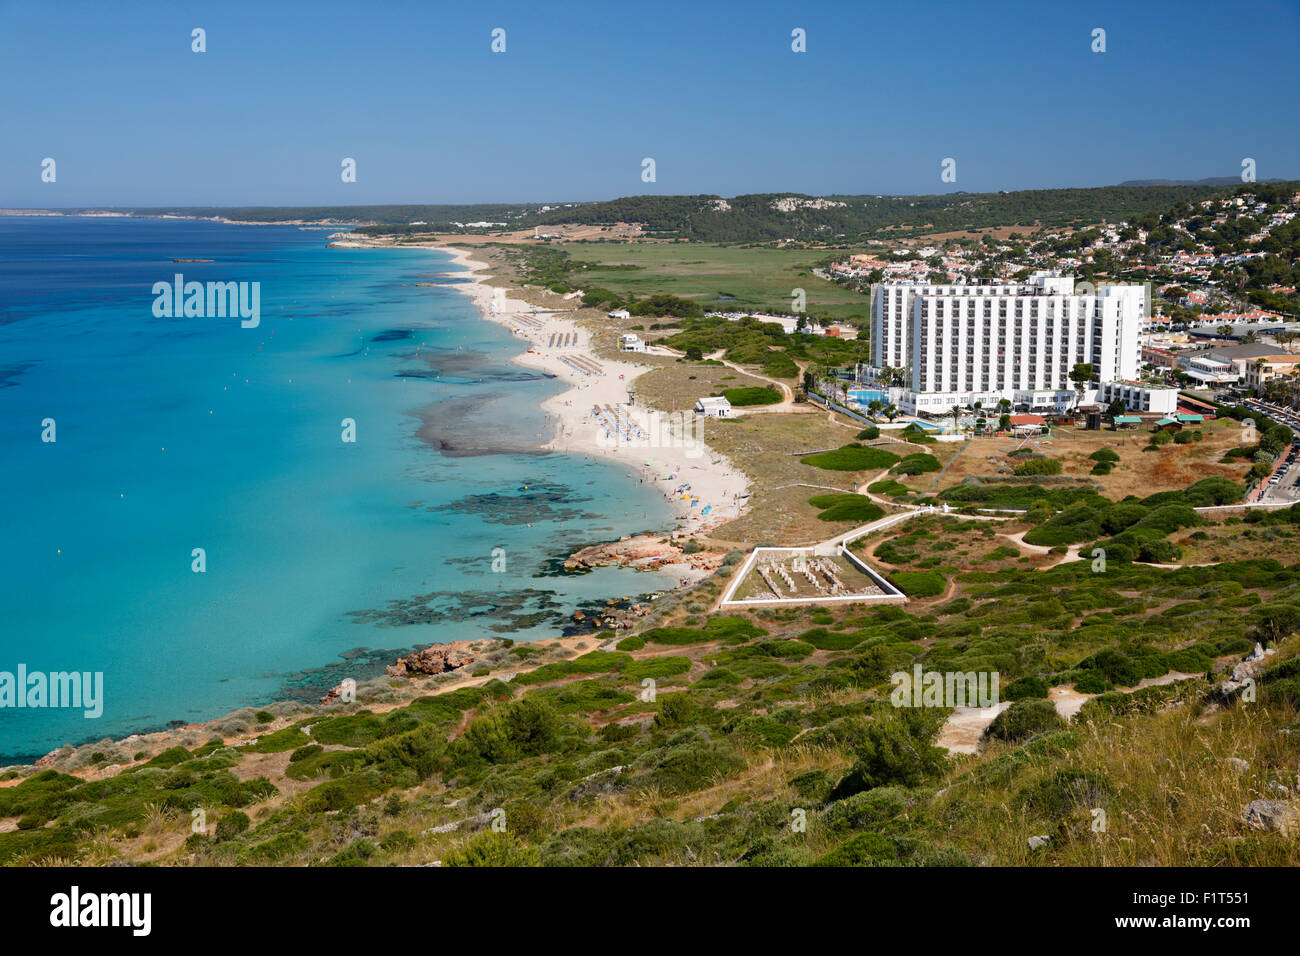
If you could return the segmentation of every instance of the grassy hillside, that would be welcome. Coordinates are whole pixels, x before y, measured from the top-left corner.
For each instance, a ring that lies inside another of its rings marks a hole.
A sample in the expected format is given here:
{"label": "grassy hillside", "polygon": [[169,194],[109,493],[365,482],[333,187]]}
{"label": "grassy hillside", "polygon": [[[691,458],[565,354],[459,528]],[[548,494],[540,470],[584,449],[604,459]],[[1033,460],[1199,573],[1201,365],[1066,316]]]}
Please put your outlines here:
{"label": "grassy hillside", "polygon": [[[688,593],[667,597],[640,633],[567,657],[502,641],[482,642],[475,676],[449,675],[416,685],[390,677],[362,685],[358,704],[282,705],[155,741],[107,742],[61,752],[48,769],[10,772],[0,793],[0,863],[135,860],[179,865],[232,863],[514,865],[1181,865],[1300,864],[1296,840],[1244,823],[1242,809],[1254,800],[1289,800],[1300,765],[1292,737],[1300,728],[1300,566],[1269,559],[1230,561],[1215,567],[1163,570],[1116,560],[1099,574],[1085,560],[1049,568],[1007,543],[1002,527],[935,515],[907,526],[895,550],[927,550],[941,560],[932,570],[955,581],[952,593],[912,601],[906,608],[792,608],[729,616],[705,612],[737,562]],[[998,672],[1010,707],[975,754],[937,748],[947,708],[894,708],[889,675],[918,663],[932,671]],[[1256,699],[1225,696],[1215,688],[1258,639],[1278,648],[1259,671]],[[1279,553],[1293,553],[1300,513],[1291,512],[1229,527],[1237,534],[1276,532]],[[1066,691],[1083,706],[1068,723],[1044,699]],[[193,833],[194,810],[203,810],[207,830]]]}

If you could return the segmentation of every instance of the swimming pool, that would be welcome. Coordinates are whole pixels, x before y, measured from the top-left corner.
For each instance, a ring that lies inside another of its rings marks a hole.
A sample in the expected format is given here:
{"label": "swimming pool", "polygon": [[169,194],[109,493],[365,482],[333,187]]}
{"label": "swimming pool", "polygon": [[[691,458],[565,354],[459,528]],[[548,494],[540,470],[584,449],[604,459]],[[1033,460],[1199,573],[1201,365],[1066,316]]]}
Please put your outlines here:
{"label": "swimming pool", "polygon": [[883,390],[858,388],[848,390],[847,394],[850,401],[864,405],[868,405],[873,401],[878,401],[883,404],[888,404],[887,395]]}

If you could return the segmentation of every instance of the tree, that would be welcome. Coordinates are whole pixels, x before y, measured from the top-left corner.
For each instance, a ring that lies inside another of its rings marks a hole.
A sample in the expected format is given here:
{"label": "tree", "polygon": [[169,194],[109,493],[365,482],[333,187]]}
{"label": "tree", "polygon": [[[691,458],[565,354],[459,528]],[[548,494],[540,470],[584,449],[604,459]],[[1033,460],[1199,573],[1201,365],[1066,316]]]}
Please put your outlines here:
{"label": "tree", "polygon": [[805,390],[810,393],[819,389],[821,381],[826,377],[826,371],[825,367],[818,363],[811,363],[805,369],[804,376]]}
{"label": "tree", "polygon": [[1093,366],[1089,363],[1076,363],[1070,373],[1070,379],[1074,384],[1076,395],[1076,409],[1081,402],[1087,384],[1093,380],[1094,372]]}
{"label": "tree", "polygon": [[1266,643],[1275,643],[1292,633],[1300,629],[1300,607],[1288,604],[1264,604],[1258,606],[1251,612],[1250,619],[1257,629],[1259,637]]}
{"label": "tree", "polygon": [[890,785],[917,787],[942,773],[947,765],[946,751],[934,745],[945,716],[932,709],[914,708],[901,708],[893,713],[878,717],[865,727],[865,737],[858,747],[858,759],[852,768],[837,784],[830,796],[831,800],[841,799],[863,791]]}

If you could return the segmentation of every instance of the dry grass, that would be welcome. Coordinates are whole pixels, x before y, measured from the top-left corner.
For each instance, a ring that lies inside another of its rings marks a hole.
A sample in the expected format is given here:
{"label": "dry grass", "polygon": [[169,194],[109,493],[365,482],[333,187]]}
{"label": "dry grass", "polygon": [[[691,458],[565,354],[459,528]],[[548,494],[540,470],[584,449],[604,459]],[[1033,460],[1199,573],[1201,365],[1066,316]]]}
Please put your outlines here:
{"label": "dry grass", "polygon": [[808,544],[825,539],[855,524],[821,521],[807,499],[816,495],[853,490],[855,484],[876,474],[825,470],[801,463],[799,456],[841,446],[854,440],[856,427],[830,421],[824,414],[777,414],[749,416],[710,424],[703,437],[709,447],[741,465],[752,482],[749,512],[711,532],[712,539],[748,544],[764,542],[786,546]]}
{"label": "dry grass", "polygon": [[[1063,462],[1062,476],[1095,482],[1099,493],[1116,501],[1130,495],[1144,497],[1160,491],[1181,489],[1205,477],[1221,477],[1240,482],[1249,466],[1249,461],[1225,465],[1218,464],[1225,451],[1240,444],[1240,426],[1233,420],[1219,420],[1202,425],[1203,441],[1186,445],[1168,444],[1153,452],[1142,452],[1151,435],[1144,429],[1132,431],[1088,431],[1081,428],[1059,428],[1047,439],[1029,443],[1023,446]],[[1022,443],[1013,439],[981,439],[971,441],[939,483],[939,489],[959,484],[967,477],[999,474],[1000,467],[1010,472],[1006,454]],[[1103,447],[1115,451],[1121,458],[1109,475],[1097,476],[1089,474],[1095,463],[1088,456]],[[927,487],[933,476],[919,476],[911,486],[919,490]]]}
{"label": "dry grass", "polygon": [[[1281,553],[1290,554],[1300,550],[1300,530],[1290,525],[1276,525],[1213,524],[1188,530],[1172,538],[1183,550],[1182,563],[1191,564],[1221,563],[1260,558],[1277,558]],[[1192,537],[1201,533],[1207,537]]]}
{"label": "dry grass", "polygon": [[639,404],[664,411],[691,410],[699,398],[717,394],[726,388],[760,386],[768,384],[765,380],[745,374],[727,366],[702,364],[697,362],[680,362],[670,359],[661,359],[665,364],[639,377],[635,384]]}
{"label": "dry grass", "polygon": [[[1296,751],[1280,731],[1289,718],[1248,704],[1198,720],[1198,707],[1186,705],[1153,716],[1084,724],[1077,729],[1080,744],[1061,758],[1031,758],[1027,769],[1003,790],[971,776],[954,782],[935,811],[938,818],[964,817],[966,825],[949,829],[965,852],[999,865],[1135,866],[1238,865],[1300,865],[1300,845],[1277,834],[1254,834],[1240,821],[1241,811],[1253,799],[1277,799],[1269,784],[1283,782],[1294,789],[1298,769]],[[1092,807],[1077,807],[1059,826],[1024,805],[1022,793],[1064,769],[1098,774],[1114,787],[1114,795],[1100,801],[1105,814],[1105,832],[1094,832]],[[1046,853],[1030,851],[1027,840],[1034,835],[1050,835],[1053,843]],[[999,746],[976,758],[976,767],[1007,752]],[[1246,760],[1250,768],[1240,772],[1229,761],[1230,756]],[[985,810],[977,815],[962,806],[977,802]],[[1142,733],[1135,733],[1133,723],[1140,720]]]}

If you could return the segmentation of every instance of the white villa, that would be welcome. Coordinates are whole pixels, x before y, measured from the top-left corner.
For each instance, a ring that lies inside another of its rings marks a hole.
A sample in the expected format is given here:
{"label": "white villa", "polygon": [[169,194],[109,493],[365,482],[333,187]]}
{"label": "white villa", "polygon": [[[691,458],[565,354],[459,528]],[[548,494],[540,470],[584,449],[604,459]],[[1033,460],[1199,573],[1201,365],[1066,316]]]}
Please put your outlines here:
{"label": "white villa", "polygon": [[732,416],[732,407],[729,401],[724,397],[703,397],[698,400],[694,409],[695,413],[707,417],[723,418]]}

